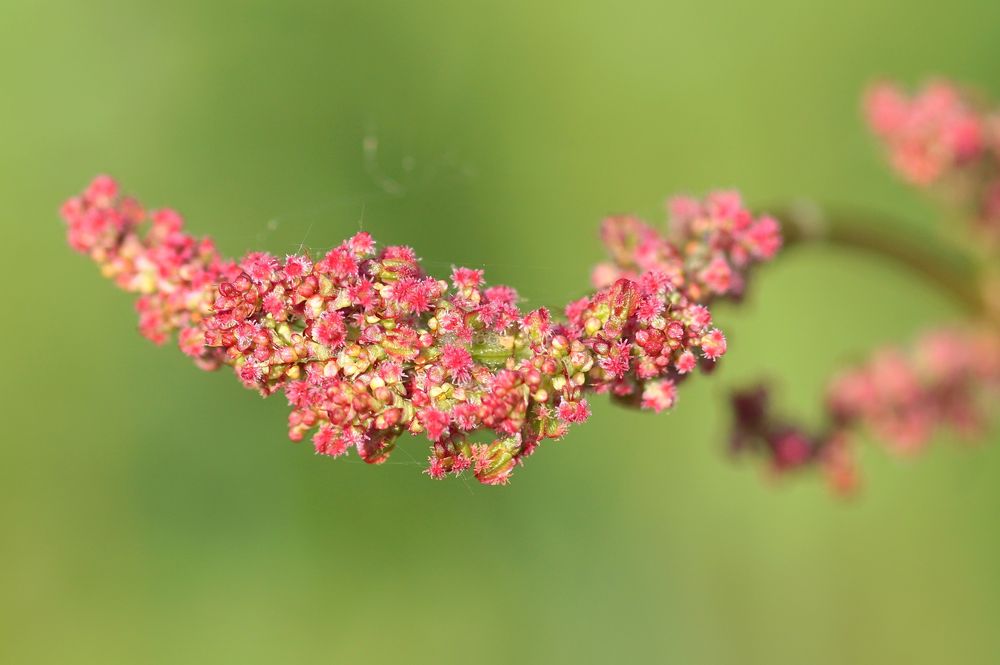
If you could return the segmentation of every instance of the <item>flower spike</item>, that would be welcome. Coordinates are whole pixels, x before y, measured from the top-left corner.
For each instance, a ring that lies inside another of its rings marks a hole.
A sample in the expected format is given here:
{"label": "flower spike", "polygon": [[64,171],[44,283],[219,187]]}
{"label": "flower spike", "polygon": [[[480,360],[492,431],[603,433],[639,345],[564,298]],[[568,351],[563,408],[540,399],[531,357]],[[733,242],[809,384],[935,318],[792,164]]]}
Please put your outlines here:
{"label": "flower spike", "polygon": [[[91,257],[120,288],[138,295],[139,331],[158,344],[176,335],[181,349],[205,370],[229,365],[243,384],[265,395],[283,391],[290,405],[289,436],[294,442],[309,437],[317,454],[339,457],[353,449],[368,464],[384,463],[403,433],[426,435],[431,451],[426,473],[435,479],[469,470],[484,484],[507,484],[513,470],[546,438],[560,438],[591,415],[587,394],[609,393],[621,402],[660,412],[675,405],[677,387],[699,364],[707,370],[726,352],[726,338],[713,324],[707,305],[713,298],[741,296],[750,265],[772,258],[782,242],[778,226],[771,218],[753,218],[734,193],[716,193],[703,202],[687,199],[674,201],[671,231],[663,235],[631,217],[606,220],[601,233],[614,261],[595,270],[596,292],[567,306],[561,319],[542,309],[522,313],[513,288],[484,285],[482,271],[456,267],[447,282],[425,274],[411,247],[377,247],[370,235],[361,231],[318,259],[296,253],[282,259],[263,252],[250,253],[238,262],[222,258],[211,241],[186,234],[181,216],[171,210],[146,211],[136,200],[120,195],[116,181],[102,175],[62,207],[71,247]],[[472,443],[470,437],[480,430],[491,430],[492,444]]]}

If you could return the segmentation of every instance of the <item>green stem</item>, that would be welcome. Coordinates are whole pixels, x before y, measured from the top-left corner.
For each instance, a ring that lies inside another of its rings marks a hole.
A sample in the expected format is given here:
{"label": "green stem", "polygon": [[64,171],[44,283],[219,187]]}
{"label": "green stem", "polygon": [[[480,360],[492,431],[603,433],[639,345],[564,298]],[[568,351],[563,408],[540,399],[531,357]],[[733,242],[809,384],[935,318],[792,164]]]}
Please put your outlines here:
{"label": "green stem", "polygon": [[801,206],[787,208],[776,215],[783,225],[786,248],[822,243],[860,251],[891,260],[957,300],[969,313],[979,317],[987,313],[988,309],[979,287],[979,275],[972,261],[967,257],[951,250],[936,239],[914,231],[882,215],[850,211],[826,211]]}

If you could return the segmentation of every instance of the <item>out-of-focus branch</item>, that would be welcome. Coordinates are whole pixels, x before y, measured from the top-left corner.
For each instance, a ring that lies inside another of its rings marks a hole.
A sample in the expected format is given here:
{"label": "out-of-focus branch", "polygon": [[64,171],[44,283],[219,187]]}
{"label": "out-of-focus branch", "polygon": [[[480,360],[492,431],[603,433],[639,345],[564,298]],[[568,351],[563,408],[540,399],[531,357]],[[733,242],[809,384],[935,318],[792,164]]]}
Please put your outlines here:
{"label": "out-of-focus branch", "polygon": [[786,248],[822,243],[857,250],[889,260],[905,268],[956,299],[970,313],[980,317],[988,311],[979,287],[977,271],[970,260],[933,237],[917,232],[886,216],[867,212],[844,210],[822,210],[811,204],[792,205],[777,212],[777,218],[781,220]]}

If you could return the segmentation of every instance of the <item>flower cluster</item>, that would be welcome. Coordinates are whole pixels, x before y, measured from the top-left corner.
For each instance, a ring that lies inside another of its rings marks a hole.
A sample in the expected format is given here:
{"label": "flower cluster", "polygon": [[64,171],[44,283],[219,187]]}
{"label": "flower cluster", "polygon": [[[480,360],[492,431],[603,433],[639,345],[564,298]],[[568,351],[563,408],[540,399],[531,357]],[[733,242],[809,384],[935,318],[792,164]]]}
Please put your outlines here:
{"label": "flower cluster", "polygon": [[726,338],[714,325],[706,304],[714,295],[739,295],[750,263],[772,257],[781,244],[777,223],[767,218],[755,220],[732,194],[716,194],[703,204],[689,199],[678,203],[672,241],[637,222],[607,221],[603,233],[616,262],[594,294],[569,304],[561,317],[541,308],[522,312],[513,288],[484,285],[482,270],[455,267],[448,281],[425,275],[412,248],[395,246],[381,248],[363,231],[321,256],[291,255],[282,259],[263,252],[250,253],[238,262],[221,259],[211,242],[184,234],[180,216],[169,210],[146,212],[134,200],[121,197],[113,180],[99,176],[82,195],[67,202],[62,209],[72,247],[91,256],[122,289],[139,294],[140,330],[157,343],[177,332],[181,349],[205,368],[229,364],[243,383],[266,396],[282,390],[290,403],[289,437],[296,442],[309,435],[317,453],[337,457],[353,449],[365,462],[385,462],[402,433],[424,434],[432,445],[426,472],[435,479],[469,470],[483,484],[506,484],[513,469],[545,439],[561,438],[571,425],[588,420],[590,393],[607,393],[620,402],[660,412],[675,405],[677,384],[697,368],[710,369],[726,350]]}
{"label": "flower cluster", "polygon": [[747,273],[754,264],[772,259],[782,246],[781,225],[769,216],[755,217],[744,207],[738,192],[715,192],[702,201],[687,197],[677,197],[668,201],[668,228],[666,234],[661,234],[644,222],[632,217],[612,217],[604,221],[600,232],[613,261],[598,265],[593,274],[594,286],[601,287],[623,277],[636,280],[653,278],[673,284],[688,298],[697,302],[707,302],[718,297],[739,298],[744,292]]}
{"label": "flower cluster", "polygon": [[910,183],[948,194],[969,210],[980,228],[992,235],[1000,234],[1000,110],[986,106],[973,95],[946,81],[933,81],[914,94],[908,95],[893,83],[878,83],[865,95],[864,106],[869,127],[885,146],[894,169]]}
{"label": "flower cluster", "polygon": [[1000,394],[1000,341],[992,330],[942,330],[927,333],[908,349],[890,347],[877,352],[867,363],[836,376],[829,385],[826,402],[826,424],[816,435],[772,414],[767,390],[759,386],[733,395],[734,419],[732,446],[736,452],[754,452],[765,456],[771,468],[780,473],[820,465],[836,490],[850,491],[857,481],[851,446],[860,432],[867,431],[897,454],[910,454],[923,449],[939,429],[948,428],[967,439],[981,433],[990,414],[990,405]]}
{"label": "flower cluster", "polygon": [[100,267],[102,274],[123,289],[141,295],[136,303],[140,332],[155,343],[162,344],[176,333],[182,349],[207,369],[217,367],[222,358],[218,351],[204,348],[201,326],[212,314],[215,288],[221,281],[237,278],[241,270],[232,262],[222,260],[211,240],[194,238],[183,232],[183,219],[171,209],[147,211],[134,199],[121,196],[116,182],[108,176],[96,177],[82,195],[69,199],[60,212],[67,223],[69,244],[77,251],[89,255]]}
{"label": "flower cluster", "polygon": [[[835,490],[848,493],[859,483],[855,457],[856,442],[866,433],[897,454],[911,454],[924,448],[937,432],[945,428],[966,439],[982,433],[1000,394],[1000,337],[997,325],[989,262],[977,263],[967,272],[957,272],[947,263],[938,263],[932,252],[920,256],[886,250],[887,243],[847,228],[835,235],[840,241],[893,256],[945,287],[950,293],[981,290],[985,296],[966,299],[971,321],[962,329],[953,328],[927,332],[911,348],[886,347],[876,352],[864,365],[839,373],[828,385],[822,426],[810,431],[774,413],[768,388],[759,385],[733,394],[732,451],[764,457],[770,471],[781,474],[804,469],[821,468]],[[911,97],[892,84],[875,84],[865,95],[864,105],[869,126],[884,145],[894,168],[910,183],[949,194],[961,214],[974,220],[980,230],[1000,240],[1000,113],[987,108],[953,84],[942,81],[930,83]],[[992,248],[989,242],[977,246],[976,252]]]}

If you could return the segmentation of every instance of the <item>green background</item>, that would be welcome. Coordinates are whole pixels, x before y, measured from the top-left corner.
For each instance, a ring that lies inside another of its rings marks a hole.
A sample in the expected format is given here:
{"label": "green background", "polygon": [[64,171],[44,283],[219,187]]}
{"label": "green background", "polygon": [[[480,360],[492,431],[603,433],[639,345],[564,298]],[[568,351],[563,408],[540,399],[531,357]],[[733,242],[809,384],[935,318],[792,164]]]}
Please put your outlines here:
{"label": "green background", "polygon": [[[561,303],[579,294],[600,251],[595,225],[605,213],[631,210],[658,220],[667,194],[738,186],[756,207],[805,198],[891,213],[929,228],[934,210],[885,170],[858,117],[858,92],[880,74],[915,82],[930,74],[948,75],[1000,96],[1000,2],[847,1],[739,3],[422,2],[51,2],[4,0],[0,9],[0,165],[4,372],[0,456],[0,663],[452,663],[991,663],[1000,653],[999,448],[941,441],[917,460],[895,460],[873,445],[864,452],[865,491],[852,502],[833,500],[818,478],[775,484],[724,454],[726,389],[762,374],[779,379],[787,407],[816,418],[824,376],[879,343],[906,338],[928,323],[958,316],[948,300],[893,268],[831,250],[803,250],[763,272],[748,304],[718,311],[732,350],[718,375],[688,383],[675,412],[659,417],[619,410],[598,399],[593,419],[561,442],[546,444],[506,489],[426,480],[417,465],[426,444],[410,439],[383,468],[318,458],[285,439],[286,407],[279,398],[262,402],[226,373],[201,374],[174,348],[157,349],[137,335],[131,302],[66,247],[56,208],[98,172],[111,172],[148,204],[178,207],[195,233],[212,234],[226,253],[327,248],[363,226],[383,242],[412,244],[439,275],[455,263],[486,267],[489,280],[514,285],[530,303]],[[380,144],[376,161],[364,159],[365,137]]]}

